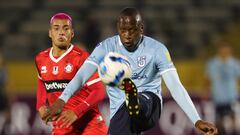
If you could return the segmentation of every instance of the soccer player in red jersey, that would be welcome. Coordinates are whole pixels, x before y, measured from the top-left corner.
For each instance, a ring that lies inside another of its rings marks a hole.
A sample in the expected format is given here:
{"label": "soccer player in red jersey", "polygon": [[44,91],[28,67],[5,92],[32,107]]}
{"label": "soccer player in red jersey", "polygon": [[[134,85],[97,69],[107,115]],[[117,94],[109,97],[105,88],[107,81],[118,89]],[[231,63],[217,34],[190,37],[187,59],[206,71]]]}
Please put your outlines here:
{"label": "soccer player in red jersey", "polygon": [[[36,65],[38,72],[39,77],[38,81],[37,98],[37,103],[36,107],[41,117],[46,113],[48,105],[52,105],[54,102],[61,94],[64,89],[76,73],[88,56],[87,52],[71,44],[71,39],[73,38],[74,34],[72,26],[72,20],[70,16],[64,13],[57,13],[51,18],[50,23],[49,36],[52,41],[52,47],[45,50],[41,52],[37,55],[35,59]],[[76,93],[64,107],[63,111],[64,110],[58,118],[52,119],[53,128],[52,133],[54,135],[63,135],[67,134],[74,135],[107,135],[107,128],[98,108],[98,103],[106,97],[105,90],[104,86],[98,77],[97,73],[90,78],[80,92]],[[46,123],[50,120],[43,119]]]}

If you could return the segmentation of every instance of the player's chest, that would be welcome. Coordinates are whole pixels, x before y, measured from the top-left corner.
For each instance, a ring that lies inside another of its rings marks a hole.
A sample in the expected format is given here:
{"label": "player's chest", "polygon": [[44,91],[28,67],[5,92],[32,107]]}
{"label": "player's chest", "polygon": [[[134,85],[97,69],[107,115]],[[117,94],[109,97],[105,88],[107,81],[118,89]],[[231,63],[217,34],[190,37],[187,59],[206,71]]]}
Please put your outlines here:
{"label": "player's chest", "polygon": [[126,50],[123,46],[119,46],[113,50],[127,57],[130,63],[131,67],[133,71],[139,71],[143,70],[147,68],[151,65],[153,64],[154,60],[155,53],[154,52],[150,52],[148,48],[144,47],[144,45],[140,45],[138,49],[133,52],[130,52]]}
{"label": "player's chest", "polygon": [[216,64],[215,64],[213,69],[212,72],[216,74],[221,74],[225,76],[236,76],[236,69],[238,68],[234,67],[236,66],[230,63],[218,63]]}
{"label": "player's chest", "polygon": [[134,72],[135,71],[140,71],[152,66],[153,66],[153,56],[148,54],[143,54],[145,53],[138,55],[129,55],[128,58],[130,62],[131,66]]}
{"label": "player's chest", "polygon": [[141,54],[143,55],[140,55],[136,57],[130,58],[130,61],[129,59],[132,69],[132,79],[135,80],[135,79],[140,80],[144,80],[148,78],[150,73],[155,71],[153,67],[154,67],[153,57],[151,55],[147,55]]}
{"label": "player's chest", "polygon": [[40,73],[39,74],[41,75],[42,79],[46,80],[50,80],[54,79],[55,80],[70,79],[74,76],[78,69],[78,63],[72,60],[62,60],[58,62],[54,62],[50,60],[46,60],[39,63],[38,62],[39,66]]}

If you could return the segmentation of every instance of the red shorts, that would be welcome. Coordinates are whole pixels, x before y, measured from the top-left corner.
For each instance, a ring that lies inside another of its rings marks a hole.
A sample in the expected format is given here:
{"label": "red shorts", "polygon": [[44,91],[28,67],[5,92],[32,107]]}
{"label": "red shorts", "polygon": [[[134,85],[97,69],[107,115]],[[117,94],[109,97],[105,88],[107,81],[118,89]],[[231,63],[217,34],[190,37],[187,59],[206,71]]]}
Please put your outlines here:
{"label": "red shorts", "polygon": [[55,123],[53,123],[53,126],[52,135],[106,135],[107,133],[107,127],[104,120],[103,119],[101,115],[96,115],[93,117],[86,117],[86,115],[83,115],[85,116],[81,118],[76,121],[68,128],[58,128],[58,125]]}

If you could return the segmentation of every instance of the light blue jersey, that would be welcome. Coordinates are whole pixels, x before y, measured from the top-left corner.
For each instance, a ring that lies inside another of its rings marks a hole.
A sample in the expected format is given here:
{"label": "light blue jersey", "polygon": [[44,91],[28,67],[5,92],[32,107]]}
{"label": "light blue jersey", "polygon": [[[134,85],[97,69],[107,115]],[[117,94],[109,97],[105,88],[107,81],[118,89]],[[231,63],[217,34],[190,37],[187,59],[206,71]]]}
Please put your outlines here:
{"label": "light blue jersey", "polygon": [[211,85],[212,93],[212,97],[214,102],[219,105],[228,104],[234,103],[237,99],[238,94],[237,93],[237,87],[238,79],[240,79],[240,65],[238,61],[233,58],[229,58],[225,63],[218,57],[215,57],[208,62],[207,67],[207,75],[211,82],[212,86]]}
{"label": "light blue jersey", "polygon": [[[95,49],[90,56],[87,61],[96,63],[98,65],[105,55],[110,52],[116,52],[121,54],[127,57],[130,62],[132,68],[133,74],[131,79],[132,79],[137,87],[139,92],[147,91],[151,91],[157,95],[161,98],[161,74],[169,70],[176,70],[172,62],[168,51],[166,47],[161,43],[151,38],[146,36],[142,36],[142,39],[139,41],[137,50],[133,52],[127,51],[121,42],[119,36],[114,36],[107,39],[100,43]],[[114,115],[125,100],[125,96],[124,92],[116,87],[107,87],[107,91],[110,101],[110,118]]]}

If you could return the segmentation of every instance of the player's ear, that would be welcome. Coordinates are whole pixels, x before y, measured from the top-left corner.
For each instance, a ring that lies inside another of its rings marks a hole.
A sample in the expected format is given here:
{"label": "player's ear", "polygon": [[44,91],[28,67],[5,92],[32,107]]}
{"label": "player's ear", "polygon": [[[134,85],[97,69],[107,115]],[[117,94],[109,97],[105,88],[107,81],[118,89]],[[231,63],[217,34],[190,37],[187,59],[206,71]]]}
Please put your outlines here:
{"label": "player's ear", "polygon": [[50,38],[52,38],[51,29],[49,28],[48,34]]}
{"label": "player's ear", "polygon": [[74,29],[72,29],[71,36],[73,39],[74,35]]}
{"label": "player's ear", "polygon": [[140,30],[142,34],[144,30],[144,26],[142,22],[140,25]]}

